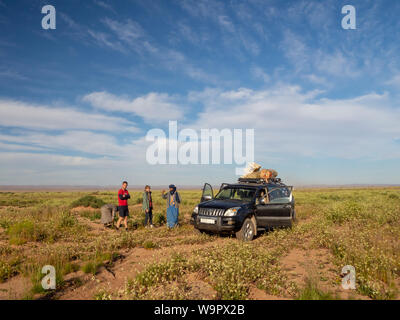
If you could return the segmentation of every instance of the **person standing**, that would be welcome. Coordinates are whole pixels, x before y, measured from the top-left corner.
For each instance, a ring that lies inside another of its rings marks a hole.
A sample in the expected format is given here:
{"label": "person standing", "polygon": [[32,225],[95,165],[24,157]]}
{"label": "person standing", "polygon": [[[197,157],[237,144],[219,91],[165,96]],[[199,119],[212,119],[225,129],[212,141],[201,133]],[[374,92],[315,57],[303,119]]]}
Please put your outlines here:
{"label": "person standing", "polygon": [[128,199],[130,199],[130,197],[129,193],[127,189],[128,183],[127,181],[123,181],[121,189],[118,192],[118,201],[119,205],[118,210],[119,214],[119,218],[117,222],[116,229],[119,230],[120,225],[122,221],[124,222],[125,230],[128,230],[127,220],[129,215],[128,203]]}
{"label": "person standing", "polygon": [[176,190],[176,186],[171,184],[170,186],[169,184],[169,192],[165,194],[165,190],[162,191],[162,197],[167,200],[167,224],[168,228],[172,228],[178,225],[179,207],[180,202],[181,204],[181,199],[179,194]]}
{"label": "person standing", "polygon": [[149,221],[150,225],[150,228],[153,228],[152,218],[153,214],[153,207],[152,194],[151,189],[149,185],[146,185],[145,188],[143,195],[143,202],[142,207],[145,213],[145,219],[144,224],[146,228],[148,224]]}

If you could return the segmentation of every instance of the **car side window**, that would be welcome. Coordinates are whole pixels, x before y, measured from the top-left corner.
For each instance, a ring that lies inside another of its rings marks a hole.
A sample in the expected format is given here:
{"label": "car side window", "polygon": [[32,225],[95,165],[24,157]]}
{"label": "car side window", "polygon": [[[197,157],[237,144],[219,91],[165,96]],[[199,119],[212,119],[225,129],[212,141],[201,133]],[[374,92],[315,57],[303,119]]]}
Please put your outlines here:
{"label": "car side window", "polygon": [[278,187],[280,188],[273,189],[268,193],[269,195],[269,202],[272,203],[287,203],[291,201],[291,192],[292,194],[291,188],[287,187]]}
{"label": "car side window", "polygon": [[[268,193],[266,189],[261,189],[260,188],[259,193],[257,197],[257,204],[264,204],[268,203]],[[261,200],[265,199],[264,200],[264,201]]]}

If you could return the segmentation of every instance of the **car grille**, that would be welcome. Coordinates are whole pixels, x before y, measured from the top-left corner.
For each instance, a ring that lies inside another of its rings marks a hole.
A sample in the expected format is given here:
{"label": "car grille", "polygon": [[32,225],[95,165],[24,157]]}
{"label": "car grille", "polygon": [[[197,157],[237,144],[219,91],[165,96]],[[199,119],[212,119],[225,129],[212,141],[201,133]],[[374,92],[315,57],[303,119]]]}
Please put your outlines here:
{"label": "car grille", "polygon": [[199,213],[200,215],[213,216],[223,216],[225,209],[206,208],[205,208],[199,208]]}

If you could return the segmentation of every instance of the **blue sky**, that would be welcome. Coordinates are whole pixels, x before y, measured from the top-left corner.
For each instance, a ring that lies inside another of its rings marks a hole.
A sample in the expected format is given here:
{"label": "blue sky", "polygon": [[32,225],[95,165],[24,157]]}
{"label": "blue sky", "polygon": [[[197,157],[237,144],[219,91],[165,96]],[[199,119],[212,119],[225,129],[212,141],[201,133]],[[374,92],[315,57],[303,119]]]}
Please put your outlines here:
{"label": "blue sky", "polygon": [[[277,169],[287,182],[295,185],[306,184],[400,183],[400,177],[400,95],[400,41],[400,2],[393,0],[372,1],[306,0],[283,1],[271,0],[223,1],[211,0],[181,1],[89,0],[85,1],[67,0],[38,1],[0,0],[0,184],[117,185],[124,178],[136,185],[153,184],[199,185],[206,181],[216,183],[235,180],[235,165],[148,165],[144,155],[149,144],[144,138],[151,128],[167,129],[169,120],[177,120],[180,128],[253,128],[255,132],[255,162]],[[342,8],[346,4],[355,5],[357,16],[357,30],[345,30],[341,28]],[[41,8],[49,3],[56,8],[57,30],[43,30]]]}

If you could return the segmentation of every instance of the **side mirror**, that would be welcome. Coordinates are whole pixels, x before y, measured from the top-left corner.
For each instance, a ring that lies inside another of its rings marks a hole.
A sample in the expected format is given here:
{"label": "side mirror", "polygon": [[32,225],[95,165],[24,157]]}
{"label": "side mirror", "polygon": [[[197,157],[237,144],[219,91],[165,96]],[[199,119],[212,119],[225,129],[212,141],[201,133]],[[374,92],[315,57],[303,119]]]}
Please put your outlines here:
{"label": "side mirror", "polygon": [[204,196],[203,200],[204,198],[204,201],[206,201],[212,200],[212,197],[209,195],[205,195],[207,196]]}
{"label": "side mirror", "polygon": [[265,197],[261,199],[260,202],[260,203],[264,205],[265,204],[267,203]]}

